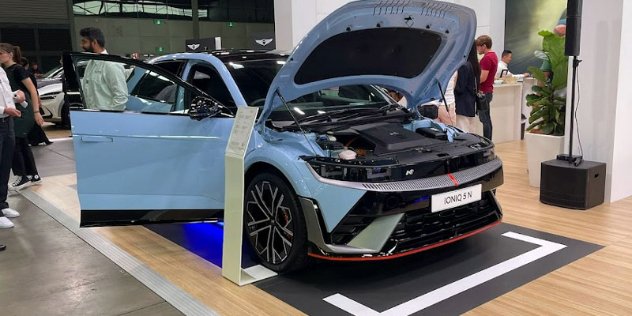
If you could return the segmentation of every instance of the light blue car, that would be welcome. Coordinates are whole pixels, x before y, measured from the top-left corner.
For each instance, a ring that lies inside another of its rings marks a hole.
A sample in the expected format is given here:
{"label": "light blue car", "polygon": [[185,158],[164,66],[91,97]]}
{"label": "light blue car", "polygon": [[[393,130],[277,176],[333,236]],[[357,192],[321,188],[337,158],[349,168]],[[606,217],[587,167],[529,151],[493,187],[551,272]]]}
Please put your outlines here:
{"label": "light blue car", "polygon": [[[465,60],[473,41],[477,22],[473,10],[461,6],[431,1],[409,1],[406,6],[371,0],[348,3],[320,22],[289,55],[270,52],[241,51],[167,55],[145,62],[115,56],[73,53],[63,55],[68,97],[75,108],[71,113],[82,226],[128,225],[160,222],[201,221],[219,218],[223,215],[226,177],[245,177],[244,226],[250,244],[264,266],[278,272],[302,268],[313,258],[333,260],[376,260],[394,258],[449,243],[490,228],[501,221],[502,213],[493,190],[503,183],[502,163],[494,154],[494,144],[480,136],[463,132],[419,115],[418,106],[441,96],[440,89]],[[82,79],[75,70],[78,63],[117,63],[127,80],[126,109],[122,112],[83,109]],[[236,112],[241,105],[261,108],[245,159],[246,174],[225,175],[224,154]],[[408,101],[408,108],[398,105],[381,88],[400,90]]]}

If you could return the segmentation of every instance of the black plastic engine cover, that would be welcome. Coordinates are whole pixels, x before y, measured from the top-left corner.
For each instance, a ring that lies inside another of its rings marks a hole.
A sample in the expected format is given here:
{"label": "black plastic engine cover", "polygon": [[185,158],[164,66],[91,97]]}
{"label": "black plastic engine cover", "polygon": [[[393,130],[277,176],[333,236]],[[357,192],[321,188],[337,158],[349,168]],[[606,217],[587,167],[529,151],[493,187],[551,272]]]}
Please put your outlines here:
{"label": "black plastic engine cover", "polygon": [[426,146],[430,146],[443,143],[442,141],[428,138],[412,131],[406,129],[399,124],[379,123],[374,124],[367,124],[351,128],[368,141],[376,145],[374,152],[375,155],[377,155],[402,151],[414,148],[422,148]]}

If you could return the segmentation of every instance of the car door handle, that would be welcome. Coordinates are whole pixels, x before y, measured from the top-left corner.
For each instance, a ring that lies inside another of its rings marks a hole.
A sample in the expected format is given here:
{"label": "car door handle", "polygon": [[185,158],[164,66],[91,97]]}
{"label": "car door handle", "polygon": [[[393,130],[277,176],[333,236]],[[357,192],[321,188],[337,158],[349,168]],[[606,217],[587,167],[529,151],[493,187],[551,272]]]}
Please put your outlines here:
{"label": "car door handle", "polygon": [[82,136],[81,138],[82,142],[98,143],[99,142],[113,142],[113,138],[112,137],[100,136]]}

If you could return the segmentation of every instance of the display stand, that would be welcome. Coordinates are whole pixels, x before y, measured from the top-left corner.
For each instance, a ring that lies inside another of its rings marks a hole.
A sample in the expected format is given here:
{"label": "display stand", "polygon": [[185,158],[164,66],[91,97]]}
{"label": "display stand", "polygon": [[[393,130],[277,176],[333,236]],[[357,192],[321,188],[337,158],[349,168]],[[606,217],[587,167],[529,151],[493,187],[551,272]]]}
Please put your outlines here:
{"label": "display stand", "polygon": [[251,136],[258,111],[258,107],[239,107],[235,118],[233,127],[227,145],[225,157],[225,189],[224,232],[222,266],[222,276],[241,286],[277,275],[276,273],[260,265],[253,266],[246,269],[242,269],[242,262],[243,224],[244,214],[243,210],[245,185],[244,174],[244,159]]}

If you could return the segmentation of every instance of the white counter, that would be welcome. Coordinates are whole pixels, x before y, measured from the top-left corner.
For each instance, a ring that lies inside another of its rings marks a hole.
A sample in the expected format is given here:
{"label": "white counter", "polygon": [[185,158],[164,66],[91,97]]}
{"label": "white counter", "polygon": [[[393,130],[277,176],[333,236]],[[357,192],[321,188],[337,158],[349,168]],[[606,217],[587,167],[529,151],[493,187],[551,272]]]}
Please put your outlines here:
{"label": "white counter", "polygon": [[[493,128],[492,141],[495,143],[502,143],[521,139],[521,130],[523,106],[523,83],[519,82],[520,83],[494,85],[493,99],[490,106],[491,116]],[[483,127],[478,118],[475,120],[477,123],[477,134],[483,135]]]}

